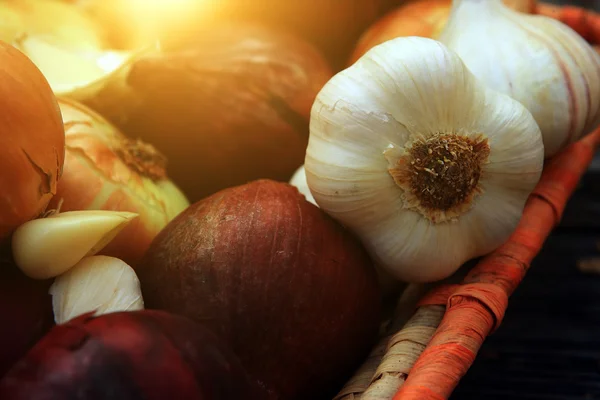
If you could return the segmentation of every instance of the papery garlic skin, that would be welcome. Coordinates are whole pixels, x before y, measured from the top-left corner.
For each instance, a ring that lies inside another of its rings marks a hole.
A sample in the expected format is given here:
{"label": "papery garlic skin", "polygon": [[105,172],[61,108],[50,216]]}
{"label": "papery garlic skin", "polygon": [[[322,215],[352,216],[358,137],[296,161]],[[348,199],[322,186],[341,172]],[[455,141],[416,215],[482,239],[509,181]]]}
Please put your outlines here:
{"label": "papery garlic skin", "polygon": [[306,175],[304,165],[303,165],[297,169],[291,178],[289,183],[297,188],[300,193],[304,195],[307,201],[318,206],[308,186],[306,179]]}
{"label": "papery garlic skin", "polygon": [[60,275],[72,267],[84,257],[94,255],[101,250],[138,215],[137,213],[99,210],[88,210],[57,213],[50,216],[29,221],[16,229],[12,237],[12,253],[16,264],[28,277],[36,279],[47,279]]}
{"label": "papery garlic skin", "polygon": [[520,13],[507,7],[499,0],[453,0],[453,6],[448,23],[437,39],[457,53],[472,73],[491,88],[509,95],[527,107],[534,117],[542,132],[546,157],[551,157],[566,146],[592,131],[600,121],[600,57],[589,44],[568,26],[550,17]]}
{"label": "papery garlic skin", "polygon": [[137,275],[131,267],[119,259],[106,256],[91,256],[84,258],[72,268],[65,273],[56,278],[49,291],[52,296],[52,300],[55,322],[61,324],[83,314],[94,311],[98,315],[121,311],[131,311],[145,309],[139,281]]}
{"label": "papery garlic skin", "polygon": [[[408,282],[423,282],[439,280],[450,275],[469,259],[488,253],[503,243],[514,230],[521,216],[526,200],[539,180],[543,165],[543,147],[541,133],[531,114],[521,104],[507,96],[489,89],[476,80],[456,54],[432,39],[410,37],[393,39],[371,49],[352,66],[333,77],[319,93],[312,109],[309,141],[305,162],[306,178],[312,194],[320,207],[358,235],[377,263],[399,279]],[[398,185],[392,176],[406,156],[411,154],[410,145],[416,141],[440,138],[444,135],[454,135],[455,140],[485,140],[489,153],[479,167],[481,172],[474,195],[469,200],[468,207],[458,204],[448,212],[437,210],[423,213],[405,190]]]}

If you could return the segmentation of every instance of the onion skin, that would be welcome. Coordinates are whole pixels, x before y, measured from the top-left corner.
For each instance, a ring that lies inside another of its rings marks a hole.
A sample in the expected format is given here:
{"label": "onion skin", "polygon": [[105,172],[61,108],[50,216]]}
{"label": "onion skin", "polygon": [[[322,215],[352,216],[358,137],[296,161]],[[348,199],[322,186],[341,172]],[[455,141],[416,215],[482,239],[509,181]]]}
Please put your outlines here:
{"label": "onion skin", "polygon": [[146,307],[178,313],[203,323],[230,344],[250,374],[283,399],[318,398],[331,389],[332,396],[371,348],[377,335],[381,302],[381,296],[372,263],[356,238],[307,200],[293,186],[268,180],[259,180],[248,184],[224,190],[194,204],[171,222],[156,238],[145,256],[139,275]]}
{"label": "onion skin", "polygon": [[[450,14],[452,0],[413,0],[403,4],[380,19],[364,32],[357,44],[350,59],[350,65],[355,62],[371,48],[386,41],[403,36],[421,36],[435,39],[443,29]],[[533,14],[536,8],[537,0],[504,0],[505,4],[516,10]]]}
{"label": "onion skin", "polygon": [[[130,137],[138,137],[154,146],[169,159],[169,175],[182,189],[190,201],[194,202],[222,189],[262,178],[286,181],[303,162],[309,133],[308,124],[310,109],[316,95],[333,73],[317,50],[301,40],[263,27],[226,25],[198,36],[194,42],[172,44],[161,54],[143,57],[132,65],[128,78],[129,87],[136,95],[137,101],[118,102],[89,100],[85,102],[117,125]],[[102,95],[95,100],[106,99]]]}
{"label": "onion skin", "polygon": [[145,153],[140,153],[142,158],[141,163],[129,158],[133,157],[124,146],[132,144],[137,152],[137,143],[129,140],[101,116],[84,106],[71,100],[60,98],[59,102],[62,112],[65,125],[66,143],[66,158],[63,176],[58,185],[57,194],[49,205],[62,211],[91,210],[103,210],[126,211],[138,213],[139,217],[134,220],[98,254],[106,255],[118,258],[135,268],[154,237],[168,222],[190,204],[180,191],[167,177],[163,167],[164,160],[159,154],[157,160],[143,158]]}
{"label": "onion skin", "polygon": [[0,327],[0,342],[2,347],[0,351],[0,378],[4,375],[13,365],[31,349],[34,345],[54,324],[51,296],[47,293],[53,280],[36,280],[28,278],[21,272],[10,258],[3,255],[0,259]]}
{"label": "onion skin", "polygon": [[[4,0],[0,6],[0,27],[6,28],[0,31],[4,35],[0,38],[10,43],[24,33],[30,35],[42,37],[47,41],[67,49],[83,51],[90,50],[97,50],[106,47],[106,41],[99,26],[91,17],[81,10],[61,0]],[[5,20],[5,14],[9,17]]]}
{"label": "onion skin", "polygon": [[48,83],[40,71],[25,55],[6,43],[0,41],[0,103],[0,128],[2,132],[0,136],[0,179],[0,186],[3,190],[0,200],[0,239],[4,239],[18,226],[40,215],[45,210],[57,187],[57,182],[61,175],[65,156],[65,136],[60,112],[54,95]]}
{"label": "onion skin", "polygon": [[394,5],[398,4],[398,0],[312,0],[292,1],[270,0],[255,1],[237,0],[218,0],[217,14],[224,18],[259,23],[279,29],[284,29],[305,39],[316,45],[336,68],[343,66],[361,34],[374,22]]}
{"label": "onion skin", "polygon": [[132,400],[161,400],[170,398],[195,400],[266,399],[266,395],[257,384],[251,382],[234,354],[209,331],[187,319],[161,312],[145,311],[111,313],[96,317],[86,314],[52,329],[0,382],[0,398],[7,400],[39,399],[44,400],[84,399],[89,400],[113,398]]}

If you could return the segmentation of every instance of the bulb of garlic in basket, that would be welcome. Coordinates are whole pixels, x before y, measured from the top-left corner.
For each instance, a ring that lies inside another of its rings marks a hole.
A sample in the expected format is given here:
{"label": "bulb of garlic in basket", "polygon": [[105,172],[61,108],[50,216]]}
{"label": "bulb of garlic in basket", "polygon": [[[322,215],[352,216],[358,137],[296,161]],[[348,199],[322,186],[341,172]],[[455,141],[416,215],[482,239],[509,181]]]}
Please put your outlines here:
{"label": "bulb of garlic in basket", "polygon": [[401,280],[412,282],[434,281],[449,276],[469,259],[488,253],[503,243],[514,230],[521,216],[526,200],[539,180],[543,165],[543,145],[540,130],[530,112],[518,102],[483,85],[468,70],[457,55],[436,40],[414,37],[392,39],[371,49],[352,66],[333,77],[318,94],[311,113],[310,134],[305,163],[307,181],[313,196],[320,207],[359,236],[377,263]]}
{"label": "bulb of garlic in basket", "polygon": [[453,6],[448,22],[438,39],[458,54],[472,73],[490,87],[513,97],[528,108],[536,120],[542,132],[546,157],[553,156],[560,150],[593,130],[600,121],[600,57],[589,44],[569,27],[549,17],[520,13],[505,6],[501,0],[453,0]]}

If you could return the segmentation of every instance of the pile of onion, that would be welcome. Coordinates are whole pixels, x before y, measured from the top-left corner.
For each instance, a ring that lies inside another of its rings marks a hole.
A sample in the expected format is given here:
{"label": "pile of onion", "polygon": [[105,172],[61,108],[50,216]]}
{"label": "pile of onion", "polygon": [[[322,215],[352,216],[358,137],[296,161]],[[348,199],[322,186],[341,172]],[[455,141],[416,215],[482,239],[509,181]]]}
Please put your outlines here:
{"label": "pile of onion", "polygon": [[89,106],[113,122],[130,137],[138,137],[155,146],[169,161],[169,175],[193,202],[222,189],[261,178],[287,181],[303,162],[309,132],[308,125],[310,110],[317,93],[332,75],[330,68],[319,52],[303,40],[272,29],[251,25],[223,25],[205,31],[190,42],[164,43],[163,51],[135,58],[128,72],[125,88],[119,79],[109,83],[99,95],[83,101]]}
{"label": "pile of onion", "polygon": [[[355,62],[371,48],[386,41],[403,36],[421,36],[435,39],[443,29],[450,14],[452,0],[413,0],[403,4],[374,23],[360,38],[350,59],[351,64]],[[521,12],[534,13],[536,6],[536,0],[503,0],[506,5]]]}
{"label": "pile of onion", "polygon": [[38,216],[45,211],[46,207],[57,189],[57,184],[62,172],[65,153],[65,137],[60,112],[54,95],[48,83],[40,71],[25,55],[6,43],[0,41],[0,103],[0,172],[0,186],[2,190],[0,197],[0,239],[4,239],[19,225]]}
{"label": "pile of onion", "polygon": [[58,185],[57,193],[50,205],[63,211],[86,210],[104,210],[127,211],[138,213],[139,217],[129,224],[101,253],[119,258],[135,267],[156,234],[172,219],[189,205],[186,198],[166,174],[166,159],[149,144],[126,137],[101,116],[84,106],[68,99],[58,99],[65,127],[66,145],[66,157],[63,175]]}

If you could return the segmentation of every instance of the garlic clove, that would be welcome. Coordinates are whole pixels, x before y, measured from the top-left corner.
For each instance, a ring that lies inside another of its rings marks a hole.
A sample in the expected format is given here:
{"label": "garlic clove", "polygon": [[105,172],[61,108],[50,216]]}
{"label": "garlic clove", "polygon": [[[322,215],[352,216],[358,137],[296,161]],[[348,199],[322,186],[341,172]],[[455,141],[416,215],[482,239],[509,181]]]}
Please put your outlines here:
{"label": "garlic clove", "polygon": [[450,275],[469,259],[485,254],[503,243],[518,224],[526,201],[541,176],[544,148],[540,130],[530,112],[521,104],[508,96],[489,89],[475,78],[457,55],[442,44],[431,39],[412,37],[394,39],[373,48],[353,65],[339,73],[326,84],[315,100],[311,114],[309,142],[305,160],[306,181],[318,205],[360,238],[376,263],[400,280],[407,282],[428,282],[442,279]]}
{"label": "garlic clove", "polygon": [[589,133],[600,123],[600,57],[587,42],[569,27],[554,19],[545,16],[524,14],[510,9],[499,0],[454,0],[450,17],[438,39],[459,55],[471,72],[490,88],[511,96],[522,104],[531,112],[542,132],[546,157],[551,157],[563,148]]}
{"label": "garlic clove", "polygon": [[139,280],[133,269],[120,259],[106,256],[92,256],[84,258],[68,271],[56,278],[49,291],[52,296],[52,301],[55,320],[56,324],[62,324],[76,317],[89,312],[95,311],[95,315],[121,311],[131,311],[144,309],[144,305]]}
{"label": "garlic clove", "polygon": [[290,184],[298,189],[301,194],[305,196],[306,200],[313,204],[318,206],[310,190],[306,181],[306,175],[305,171],[304,166],[300,166],[295,172],[290,180]]}
{"label": "garlic clove", "polygon": [[100,251],[124,228],[139,214],[128,212],[104,211],[91,210],[89,211],[74,211],[54,214],[48,217],[29,221],[17,228],[12,237],[12,249],[15,262],[20,269],[28,276],[35,279],[46,279],[60,275],[72,267],[84,257],[92,255]]}

